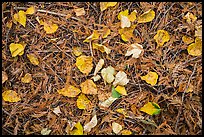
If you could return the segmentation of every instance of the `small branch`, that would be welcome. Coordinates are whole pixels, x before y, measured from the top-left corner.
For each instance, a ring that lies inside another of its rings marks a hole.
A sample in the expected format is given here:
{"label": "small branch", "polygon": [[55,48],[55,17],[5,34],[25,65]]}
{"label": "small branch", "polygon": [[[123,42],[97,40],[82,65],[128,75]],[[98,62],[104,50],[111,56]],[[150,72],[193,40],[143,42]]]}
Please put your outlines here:
{"label": "small branch", "polygon": [[90,41],[89,43],[91,55],[93,58],[92,46]]}

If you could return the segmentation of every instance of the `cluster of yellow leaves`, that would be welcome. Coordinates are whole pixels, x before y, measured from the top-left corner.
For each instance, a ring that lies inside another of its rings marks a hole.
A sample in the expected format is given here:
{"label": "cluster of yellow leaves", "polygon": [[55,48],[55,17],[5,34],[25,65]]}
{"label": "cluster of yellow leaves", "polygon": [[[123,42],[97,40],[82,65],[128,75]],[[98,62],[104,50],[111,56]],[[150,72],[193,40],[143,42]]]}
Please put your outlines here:
{"label": "cluster of yellow leaves", "polygon": [[121,11],[118,15],[118,19],[121,20],[121,28],[130,27],[131,26],[131,22],[134,22],[136,18],[137,11],[135,10],[132,12],[130,13],[132,14],[128,15],[129,13],[129,11],[127,10],[123,11]]}
{"label": "cluster of yellow leaves", "polygon": [[11,90],[7,90],[3,92],[2,95],[2,96],[5,101],[12,102],[17,102],[21,100],[21,99],[16,92],[16,91]]}
{"label": "cluster of yellow leaves", "polygon": [[93,67],[92,59],[93,61],[92,57],[87,56],[83,55],[82,55],[76,58],[76,65],[79,70],[83,73],[87,75],[90,73]]}
{"label": "cluster of yellow leaves", "polygon": [[107,9],[109,7],[113,7],[118,3],[116,2],[100,2],[100,10],[103,11]]}
{"label": "cluster of yellow leaves", "polygon": [[202,40],[200,38],[196,37],[195,42],[195,43],[190,44],[187,49],[188,53],[189,54],[193,56],[198,56],[202,55]]}
{"label": "cluster of yellow leaves", "polygon": [[21,81],[24,83],[30,83],[32,79],[32,78],[31,74],[27,73],[26,73],[24,77],[21,78]]}
{"label": "cluster of yellow leaves", "polygon": [[159,105],[157,103],[153,102],[149,102],[146,104],[141,108],[140,107],[140,111],[142,111],[150,115],[154,115],[159,114],[161,110]]}
{"label": "cluster of yellow leaves", "polygon": [[152,85],[153,86],[157,83],[158,75],[156,72],[150,72],[146,75],[145,76],[141,76],[141,79],[146,81],[147,83]]}
{"label": "cluster of yellow leaves", "polygon": [[158,30],[156,35],[154,37],[155,41],[156,40],[158,47],[163,46],[166,41],[167,43],[170,39],[170,37],[167,31],[163,30]]}

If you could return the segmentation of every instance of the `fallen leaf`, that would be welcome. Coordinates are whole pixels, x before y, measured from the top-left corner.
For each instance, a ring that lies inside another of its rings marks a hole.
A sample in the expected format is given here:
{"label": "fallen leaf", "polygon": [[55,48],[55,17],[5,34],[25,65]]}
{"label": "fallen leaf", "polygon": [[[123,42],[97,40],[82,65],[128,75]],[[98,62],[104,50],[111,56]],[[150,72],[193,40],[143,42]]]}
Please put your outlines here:
{"label": "fallen leaf", "polygon": [[29,59],[32,64],[37,66],[38,64],[39,66],[39,61],[35,54],[27,54],[28,59]]}
{"label": "fallen leaf", "polygon": [[105,46],[101,44],[96,43],[92,43],[93,49],[95,49],[99,50],[103,53],[104,52],[106,52],[106,54],[110,54],[111,50],[112,49],[110,49]]}
{"label": "fallen leaf", "polygon": [[93,68],[92,57],[87,56],[83,55],[82,55],[76,58],[76,65],[79,70],[83,73],[87,75],[91,72],[92,68]]}
{"label": "fallen leaf", "polygon": [[118,3],[116,2],[100,2],[100,10],[103,11],[107,9],[109,7],[113,7]]}
{"label": "fallen leaf", "polygon": [[103,102],[99,102],[99,105],[104,107],[108,107],[116,100],[118,99],[116,98],[115,98],[111,96],[112,97],[110,97],[104,101]]}
{"label": "fallen leaf", "polygon": [[132,11],[130,15],[128,15],[129,20],[132,22],[136,20],[137,11],[135,9],[133,12]]}
{"label": "fallen leaf", "polygon": [[170,39],[170,37],[167,31],[163,30],[158,30],[156,36],[155,34],[154,38],[156,41],[158,46],[163,46],[166,41],[167,43]]}
{"label": "fallen leaf", "polygon": [[6,25],[10,30],[11,28],[13,23],[11,22],[13,21],[10,21],[6,23]]}
{"label": "fallen leaf", "polygon": [[95,81],[93,82],[100,80],[101,79],[100,75],[96,75],[91,78]]}
{"label": "fallen leaf", "polygon": [[132,25],[131,27],[127,28],[123,28],[119,29],[119,34],[121,35],[121,39],[125,42],[128,42],[131,38],[132,36],[133,38],[133,32],[136,26],[137,25]]}
{"label": "fallen leaf", "polygon": [[16,57],[18,54],[20,56],[24,54],[24,49],[25,47],[21,44],[19,44],[11,43],[9,46],[10,51],[12,55],[12,57]]}
{"label": "fallen leaf", "polygon": [[60,113],[62,113],[59,106],[56,107],[56,109],[55,107],[53,111],[58,117]]}
{"label": "fallen leaf", "polygon": [[[186,83],[182,83],[179,85],[178,92],[184,92],[185,91],[185,93],[190,93],[190,92],[193,92],[193,89],[194,88],[193,85],[191,83],[188,85],[188,88],[186,89]],[[186,91],[185,90],[186,90]]]}
{"label": "fallen leaf", "polygon": [[146,104],[141,108],[140,107],[140,111],[142,111],[150,115],[155,115],[159,114],[161,110],[159,105],[157,103],[153,102],[149,102]]}
{"label": "fallen leaf", "polygon": [[195,33],[195,37],[199,37],[201,40],[202,42],[202,25],[198,26],[195,26],[195,30],[196,28]]}
{"label": "fallen leaf", "polygon": [[12,102],[17,102],[21,100],[21,99],[16,92],[16,91],[11,90],[7,90],[3,92],[2,95],[2,96],[5,101]]}
{"label": "fallen leaf", "polygon": [[24,83],[30,83],[32,79],[32,78],[31,74],[27,73],[26,73],[24,77],[21,78],[21,81]]}
{"label": "fallen leaf", "polygon": [[115,90],[117,89],[114,88],[114,86],[112,86],[112,97],[115,98],[120,98],[121,96],[121,94]]}
{"label": "fallen leaf", "polygon": [[100,59],[95,68],[94,75],[94,76],[100,71],[104,64],[104,60],[102,59]]}
{"label": "fallen leaf", "polygon": [[140,54],[144,51],[143,48],[143,46],[137,43],[133,44],[131,44],[131,48],[129,48],[126,54],[124,55],[126,56],[130,56],[131,54],[133,58],[139,58]]}
{"label": "fallen leaf", "polygon": [[34,6],[29,7],[26,11],[26,14],[34,14],[35,13],[35,9]]}
{"label": "fallen leaf", "polygon": [[[44,27],[44,31],[45,30],[47,34],[51,34],[57,31],[58,27],[58,25],[57,24],[53,24],[50,22],[45,22],[43,23]],[[41,22],[41,24],[42,24],[42,23]]]}
{"label": "fallen leaf", "polygon": [[71,85],[66,85],[65,88],[63,88],[57,91],[58,93],[68,97],[76,97],[80,92],[81,94],[81,90],[80,89],[75,87]]}
{"label": "fallen leaf", "polygon": [[97,94],[97,88],[95,84],[92,80],[88,79],[86,81],[80,84],[80,88],[81,86],[82,93],[87,94]]}
{"label": "fallen leaf", "polygon": [[182,39],[183,42],[187,44],[189,44],[193,42],[195,40],[192,38],[187,36],[183,36]]}
{"label": "fallen leaf", "polygon": [[49,135],[51,131],[52,130],[50,130],[47,128],[43,128],[41,131],[41,135]]}
{"label": "fallen leaf", "polygon": [[71,134],[69,135],[83,135],[83,128],[81,124],[79,123],[81,122],[77,122],[74,127],[77,129],[75,129],[69,133]]}
{"label": "fallen leaf", "polygon": [[116,108],[116,112],[117,112],[124,115],[126,117],[128,117],[126,110],[122,108],[118,108],[117,110]]}
{"label": "fallen leaf", "polygon": [[111,32],[109,28],[105,27],[103,29],[102,38],[106,38]]}
{"label": "fallen leaf", "polygon": [[125,72],[121,71],[120,71],[116,74],[115,79],[115,81],[113,83],[114,86],[119,85],[123,86],[127,84],[129,81],[129,79],[127,79],[127,74]]}
{"label": "fallen leaf", "polygon": [[2,71],[2,84],[6,81],[8,80],[8,76],[6,72],[4,71]]}
{"label": "fallen leaf", "polygon": [[202,42],[200,38],[196,37],[195,42],[195,43],[190,44],[187,49],[189,55],[195,56],[199,56],[202,55]]}
{"label": "fallen leaf", "polygon": [[74,9],[74,11],[77,17],[78,16],[85,15],[85,11],[84,8],[76,8],[78,9]]}
{"label": "fallen leaf", "polygon": [[135,21],[137,12],[135,9],[133,12],[132,11],[130,15],[127,14],[129,14],[128,10],[123,10],[125,11],[121,11],[118,15],[118,19],[121,20],[121,28],[130,27],[131,26],[131,22]]}
{"label": "fallen leaf", "polygon": [[138,23],[142,23],[151,22],[155,17],[155,12],[154,11],[150,9],[151,10],[149,10],[145,12],[141,15],[139,16],[137,21]]}
{"label": "fallen leaf", "polygon": [[133,133],[129,130],[122,130],[121,133],[123,135],[131,135]]}
{"label": "fallen leaf", "polygon": [[24,11],[20,10],[18,13],[14,14],[14,17],[13,17],[15,21],[19,22],[19,23],[25,27],[26,23],[26,13]]}
{"label": "fallen leaf", "polygon": [[186,19],[187,23],[191,24],[194,23],[197,19],[196,15],[195,17],[191,12],[189,12],[182,18]]}
{"label": "fallen leaf", "polygon": [[101,70],[101,74],[105,82],[109,83],[113,82],[114,78],[115,70],[112,66],[108,66],[108,67]]}
{"label": "fallen leaf", "polygon": [[44,22],[42,20],[41,21],[37,15],[36,19],[37,21],[40,25],[44,25]]}
{"label": "fallen leaf", "polygon": [[91,102],[82,92],[78,97],[77,102],[77,107],[80,109],[86,109],[87,107]]}
{"label": "fallen leaf", "polygon": [[131,23],[128,17],[126,16],[121,15],[121,28],[130,27],[131,25]]}
{"label": "fallen leaf", "polygon": [[119,124],[115,122],[113,122],[112,125],[112,129],[115,134],[117,134],[122,130],[122,126]]}
{"label": "fallen leaf", "polygon": [[82,50],[81,47],[77,46],[74,46],[73,48],[73,52],[75,56],[80,56],[82,54]]}
{"label": "fallen leaf", "polygon": [[92,34],[83,41],[84,42],[88,42],[89,44],[90,41],[98,39],[100,35],[97,30],[94,30]]}
{"label": "fallen leaf", "polygon": [[91,120],[91,121],[86,124],[85,123],[84,130],[86,132],[90,132],[92,128],[94,128],[97,124],[97,117],[98,116],[94,115]]}
{"label": "fallen leaf", "polygon": [[143,76],[141,76],[141,79],[146,81],[147,83],[152,85],[152,86],[156,85],[158,77],[158,74],[155,72],[149,72],[147,75]]}
{"label": "fallen leaf", "polygon": [[122,95],[127,95],[127,92],[124,86],[120,86],[118,85],[115,89],[116,91]]}

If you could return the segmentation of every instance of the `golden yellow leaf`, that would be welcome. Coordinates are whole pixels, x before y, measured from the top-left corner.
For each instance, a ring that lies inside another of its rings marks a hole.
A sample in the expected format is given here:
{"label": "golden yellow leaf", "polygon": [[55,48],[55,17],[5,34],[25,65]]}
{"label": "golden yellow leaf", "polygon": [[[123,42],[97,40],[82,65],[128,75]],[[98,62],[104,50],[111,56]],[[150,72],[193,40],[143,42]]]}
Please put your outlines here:
{"label": "golden yellow leaf", "polygon": [[122,126],[119,124],[115,122],[113,122],[112,125],[112,129],[115,134],[117,134],[122,130]]}
{"label": "golden yellow leaf", "polygon": [[92,57],[87,56],[83,55],[82,55],[76,58],[76,65],[79,70],[83,73],[87,75],[90,73],[93,67],[92,59],[93,61]]}
{"label": "golden yellow leaf", "polygon": [[138,23],[142,23],[151,22],[155,17],[155,12],[154,11],[150,9],[151,10],[149,10],[145,12],[141,15],[139,16],[137,21]]}
{"label": "golden yellow leaf", "polygon": [[83,41],[84,42],[90,42],[90,41],[98,39],[100,35],[97,30],[94,30],[92,34]]}
{"label": "golden yellow leaf", "polygon": [[2,85],[7,79],[8,81],[8,77],[6,72],[4,71],[2,71]]}
{"label": "golden yellow leaf", "polygon": [[182,39],[183,42],[187,44],[189,44],[193,42],[195,40],[192,38],[187,36],[183,36]]}
{"label": "golden yellow leaf", "polygon": [[118,3],[116,2],[100,2],[100,10],[103,11],[107,9],[109,7],[113,7]]}
{"label": "golden yellow leaf", "polygon": [[195,17],[191,12],[189,12],[182,18],[186,19],[187,23],[192,24],[190,23],[194,23],[197,19],[196,15]]}
{"label": "golden yellow leaf", "polygon": [[101,44],[96,43],[92,43],[93,49],[96,49],[102,52],[102,53],[105,52],[107,53],[105,54],[110,54],[111,50],[112,49],[110,49],[105,46]]}
{"label": "golden yellow leaf", "polygon": [[140,111],[142,111],[150,115],[154,115],[159,114],[161,110],[159,105],[157,103],[153,102],[149,102],[146,104],[141,108],[140,107]]}
{"label": "golden yellow leaf", "polygon": [[50,23],[45,22],[43,23],[44,27],[44,31],[45,30],[47,34],[51,34],[57,31],[58,27],[58,25],[57,24],[53,24],[49,22]]}
{"label": "golden yellow leaf", "polygon": [[81,90],[80,89],[75,87],[71,85],[66,85],[65,88],[63,88],[57,91],[58,93],[68,97],[76,97],[80,92],[81,94]]}
{"label": "golden yellow leaf", "polygon": [[127,116],[127,114],[126,110],[122,108],[118,108],[117,110],[116,108],[116,112],[123,114],[126,118]]}
{"label": "golden yellow leaf", "polygon": [[129,130],[125,129],[126,130],[122,130],[121,133],[123,135],[131,135],[133,133]]}
{"label": "golden yellow leaf", "polygon": [[74,9],[74,11],[77,17],[78,16],[85,15],[85,11],[84,8],[76,8],[78,9]]}
{"label": "golden yellow leaf", "polygon": [[136,26],[137,25],[132,25],[131,27],[127,28],[125,28],[119,29],[119,34],[120,34],[122,39],[124,42],[128,42],[131,38],[132,36],[133,38],[133,32]]}
{"label": "golden yellow leaf", "polygon": [[88,79],[86,81],[80,84],[80,88],[81,86],[82,93],[87,94],[97,94],[97,88],[95,84],[92,80]]}
{"label": "golden yellow leaf", "polygon": [[81,47],[77,46],[74,46],[73,48],[73,52],[75,56],[80,56],[82,54],[82,50]]}
{"label": "golden yellow leaf", "polygon": [[121,11],[118,15],[118,19],[121,20],[121,15],[124,16],[128,16],[129,13],[128,8],[127,10]]}
{"label": "golden yellow leaf", "polygon": [[24,83],[30,83],[32,79],[32,78],[31,74],[27,73],[26,73],[24,77],[21,78],[21,81]]}
{"label": "golden yellow leaf", "polygon": [[139,58],[139,57],[144,50],[143,51],[143,46],[137,43],[133,44],[131,44],[131,47],[130,47],[125,55],[126,56],[130,56],[131,54],[133,58]]}
{"label": "golden yellow leaf", "polygon": [[200,38],[196,37],[195,42],[195,43],[190,44],[187,49],[189,55],[195,56],[199,56],[202,55],[202,42]]}
{"label": "golden yellow leaf", "polygon": [[[187,85],[186,83],[182,83],[179,85],[178,92],[184,92],[185,91],[186,93],[193,92],[193,89],[194,88],[193,85],[191,83],[188,85],[188,88],[186,89],[186,85]],[[185,90],[186,90],[186,91]]]}
{"label": "golden yellow leaf", "polygon": [[118,85],[115,89],[117,92],[123,95],[127,95],[127,92],[124,86],[122,86]]}
{"label": "golden yellow leaf", "polygon": [[12,55],[12,57],[16,57],[18,54],[20,56],[24,54],[24,46],[21,44],[19,44],[11,43],[9,46],[10,51]]}
{"label": "golden yellow leaf", "polygon": [[20,10],[18,13],[14,14],[14,20],[18,22],[25,27],[26,23],[26,13],[24,11]]}
{"label": "golden yellow leaf", "polygon": [[132,22],[136,20],[136,16],[137,12],[135,9],[133,12],[132,11],[130,15],[128,15],[129,20]]}
{"label": "golden yellow leaf", "polygon": [[29,7],[26,11],[26,14],[34,14],[35,13],[35,9],[34,6]]}
{"label": "golden yellow leaf", "polygon": [[39,65],[39,62],[37,57],[35,56],[37,55],[31,54],[27,54],[27,56],[30,61],[33,65]]}
{"label": "golden yellow leaf", "polygon": [[74,127],[77,129],[75,129],[69,133],[71,134],[69,135],[83,135],[83,128],[81,124],[79,123],[81,122],[77,122]]}
{"label": "golden yellow leaf", "polygon": [[21,98],[17,95],[16,91],[11,90],[7,90],[3,92],[2,95],[2,96],[5,101],[12,102],[17,102],[21,100]]}
{"label": "golden yellow leaf", "polygon": [[146,81],[147,83],[152,85],[153,87],[157,82],[158,76],[156,72],[149,72],[147,75],[143,76],[141,76],[141,79]]}
{"label": "golden yellow leaf", "polygon": [[90,105],[91,101],[82,93],[78,96],[77,103],[77,107],[80,109],[85,109],[89,106],[87,105]]}
{"label": "golden yellow leaf", "polygon": [[158,46],[163,46],[164,43],[169,41],[170,39],[170,37],[167,31],[163,30],[158,30],[156,36],[155,34],[154,38],[156,41]]}
{"label": "golden yellow leaf", "polygon": [[13,21],[9,21],[9,23],[8,21],[6,25],[10,30],[11,28],[13,23],[11,22]]}
{"label": "golden yellow leaf", "polygon": [[111,66],[106,67],[108,68],[104,68],[101,70],[101,74],[105,82],[110,83],[114,80],[115,69]]}
{"label": "golden yellow leaf", "polygon": [[103,31],[102,38],[106,38],[111,32],[110,29],[105,27],[104,29],[103,27]]}

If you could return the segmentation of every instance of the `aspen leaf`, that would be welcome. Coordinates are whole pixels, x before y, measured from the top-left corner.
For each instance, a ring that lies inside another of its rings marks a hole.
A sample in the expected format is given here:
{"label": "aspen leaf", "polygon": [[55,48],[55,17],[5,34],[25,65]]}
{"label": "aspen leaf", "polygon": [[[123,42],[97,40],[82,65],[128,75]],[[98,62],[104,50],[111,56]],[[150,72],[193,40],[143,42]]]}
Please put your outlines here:
{"label": "aspen leaf", "polygon": [[86,109],[87,107],[91,102],[82,92],[78,97],[77,102],[77,107],[80,109]]}
{"label": "aspen leaf", "polygon": [[102,59],[100,59],[95,68],[94,75],[95,75],[100,71],[104,64],[104,60]]}
{"label": "aspen leaf", "polygon": [[79,70],[83,73],[87,75],[91,72],[92,68],[93,68],[92,57],[87,56],[83,55],[82,55],[76,58],[76,65]]}
{"label": "aspen leaf", "polygon": [[92,34],[83,41],[84,42],[90,42],[90,41],[98,39],[100,35],[97,30],[94,30]]}
{"label": "aspen leaf", "polygon": [[96,75],[91,78],[95,81],[93,82],[100,80],[101,79],[100,75]]}
{"label": "aspen leaf", "polygon": [[111,32],[109,28],[103,28],[102,38],[106,38]]}
{"label": "aspen leaf", "polygon": [[108,48],[101,44],[93,43],[92,42],[93,49],[95,49],[99,50],[103,53],[104,52],[106,52],[106,54],[109,54],[111,51],[112,50]]}
{"label": "aspen leaf", "polygon": [[8,81],[8,76],[6,72],[4,71],[2,71],[2,85],[7,79]]}
{"label": "aspen leaf", "polygon": [[27,56],[30,61],[33,65],[39,65],[39,61],[37,57],[33,54],[27,54]]}
{"label": "aspen leaf", "polygon": [[97,124],[97,117],[98,116],[94,115],[91,120],[91,121],[86,124],[85,123],[84,130],[86,132],[90,132],[92,128],[94,128]]}
{"label": "aspen leaf", "polygon": [[139,58],[140,54],[144,51],[143,48],[143,46],[137,43],[133,44],[131,44],[131,48],[129,48],[129,49],[125,55],[126,56],[130,56],[131,54],[133,58]]}
{"label": "aspen leaf", "polygon": [[132,25],[131,27],[127,28],[125,28],[119,29],[119,34],[121,35],[121,39],[125,42],[128,42],[129,41],[132,36],[133,38],[133,32],[136,26],[137,25]]}
{"label": "aspen leaf", "polygon": [[127,95],[127,92],[124,86],[120,86],[118,85],[115,89],[116,91],[122,95]]}
{"label": "aspen leaf", "polygon": [[11,22],[13,21],[10,21],[6,23],[6,25],[10,30],[11,28],[13,23]]}
{"label": "aspen leaf", "polygon": [[85,11],[84,8],[76,8],[78,9],[74,9],[74,12],[76,13],[76,17],[77,16],[85,15]]}
{"label": "aspen leaf", "polygon": [[112,129],[115,134],[117,134],[122,130],[122,126],[119,124],[115,122],[113,122],[112,125]]}
{"label": "aspen leaf", "polygon": [[118,19],[121,20],[121,28],[130,27],[131,25],[131,20],[133,22],[136,18],[136,13],[137,13],[135,9],[129,16],[128,13],[129,15],[128,10],[124,10],[126,11],[121,11],[118,15]]}
{"label": "aspen leaf", "polygon": [[58,27],[58,25],[57,24],[53,24],[50,22],[45,22],[43,23],[44,27],[44,31],[45,30],[47,34],[51,34],[57,31]]}
{"label": "aspen leaf", "polygon": [[122,130],[121,133],[123,135],[131,135],[133,133],[129,130]]}
{"label": "aspen leaf", "polygon": [[140,107],[140,111],[142,111],[150,115],[155,115],[159,114],[161,110],[159,105],[157,103],[153,102],[149,102],[146,104],[141,108]]}
{"label": "aspen leaf", "polygon": [[196,15],[195,17],[191,12],[189,12],[182,18],[186,19],[187,23],[191,24],[194,23],[197,19]]}
{"label": "aspen leaf", "polygon": [[5,101],[12,102],[17,102],[21,100],[21,99],[16,92],[16,91],[11,90],[7,90],[3,92],[2,95],[2,96]]}
{"label": "aspen leaf", "polygon": [[103,102],[99,102],[99,105],[104,107],[108,107],[116,100],[118,99],[116,98],[115,98],[111,96],[112,97],[110,97],[104,101]]}
{"label": "aspen leaf", "polygon": [[65,88],[63,88],[57,91],[58,93],[68,97],[76,97],[80,92],[81,94],[81,90],[80,89],[75,87],[71,85],[66,85]]}
{"label": "aspen leaf", "polygon": [[117,110],[116,108],[116,112],[117,112],[124,115],[126,117],[128,117],[127,114],[126,110],[122,108],[118,108]]}
{"label": "aspen leaf", "polygon": [[[185,91],[185,93],[193,92],[193,89],[194,88],[193,85],[191,83],[188,85],[188,88],[186,89],[186,83],[182,83],[179,85],[178,92],[184,92]],[[186,90],[186,91],[185,90]]]}
{"label": "aspen leaf", "polygon": [[18,54],[20,56],[24,54],[24,48],[25,48],[22,44],[18,44],[12,43],[9,45],[9,47],[12,57],[16,57]]}
{"label": "aspen leaf", "polygon": [[194,41],[193,38],[187,36],[183,36],[182,39],[183,42],[187,44],[189,44],[193,42]]}
{"label": "aspen leaf", "polygon": [[20,10],[18,13],[14,14],[14,20],[18,22],[25,27],[26,23],[26,13],[24,11]]}
{"label": "aspen leaf", "polygon": [[156,41],[158,46],[163,46],[166,41],[167,43],[170,39],[170,37],[167,31],[163,30],[158,30],[156,36],[155,34],[154,38]]}
{"label": "aspen leaf", "polygon": [[97,88],[95,84],[92,80],[88,79],[86,81],[80,84],[80,88],[81,86],[82,93],[87,94],[97,94]]}
{"label": "aspen leaf", "polygon": [[129,20],[132,22],[136,20],[136,16],[137,12],[135,9],[133,12],[132,11],[130,15],[128,15]]}
{"label": "aspen leaf", "polygon": [[152,86],[156,85],[158,77],[158,74],[155,72],[149,72],[147,75],[143,76],[141,76],[141,79],[146,81],[147,83],[152,85]]}
{"label": "aspen leaf", "polygon": [[196,30],[195,31],[195,37],[199,37],[201,40],[202,42],[202,25],[198,26],[195,26]]}
{"label": "aspen leaf", "polygon": [[47,128],[43,128],[41,131],[41,135],[49,135],[51,131],[52,130],[50,130]]}
{"label": "aspen leaf", "polygon": [[202,55],[202,42],[200,38],[196,37],[195,42],[195,43],[190,44],[187,49],[189,55],[195,56],[199,56]]}
{"label": "aspen leaf", "polygon": [[116,2],[100,2],[100,10],[103,11],[107,9],[109,7],[113,7],[118,3]]}
{"label": "aspen leaf", "polygon": [[32,79],[32,78],[31,74],[27,73],[26,73],[24,77],[21,78],[21,81],[24,83],[30,83]]}
{"label": "aspen leaf", "polygon": [[56,107],[56,109],[55,107],[53,111],[58,117],[60,113],[62,113],[59,106]]}
{"label": "aspen leaf", "polygon": [[82,54],[82,50],[81,47],[77,46],[74,46],[73,48],[73,52],[75,56],[80,56]]}
{"label": "aspen leaf", "polygon": [[34,14],[35,10],[34,6],[29,7],[26,11],[26,14]]}
{"label": "aspen leaf", "polygon": [[141,15],[139,16],[137,21],[138,23],[142,23],[151,22],[155,17],[155,12],[154,11],[150,9],[151,10],[149,10],[145,12]]}
{"label": "aspen leaf", "polygon": [[114,86],[112,86],[112,97],[115,98],[120,98],[121,96],[121,94],[115,90],[117,89],[114,88]]}
{"label": "aspen leaf", "polygon": [[131,25],[131,23],[128,17],[126,16],[121,15],[121,28],[130,27]]}
{"label": "aspen leaf", "polygon": [[71,134],[69,135],[83,135],[83,128],[81,124],[79,123],[81,122],[77,122],[74,127],[77,129],[75,129],[69,133]]}
{"label": "aspen leaf", "polygon": [[118,15],[118,19],[121,20],[121,16],[126,16],[127,17],[129,13],[128,8],[127,10],[121,11]]}
{"label": "aspen leaf", "polygon": [[107,68],[103,68],[101,71],[101,74],[105,82],[109,83],[113,82],[114,78],[115,70],[112,66],[108,66]]}
{"label": "aspen leaf", "polygon": [[113,83],[114,86],[119,85],[123,86],[127,84],[129,81],[129,79],[127,79],[127,74],[125,72],[121,71],[120,71],[116,74],[115,79],[115,81]]}

